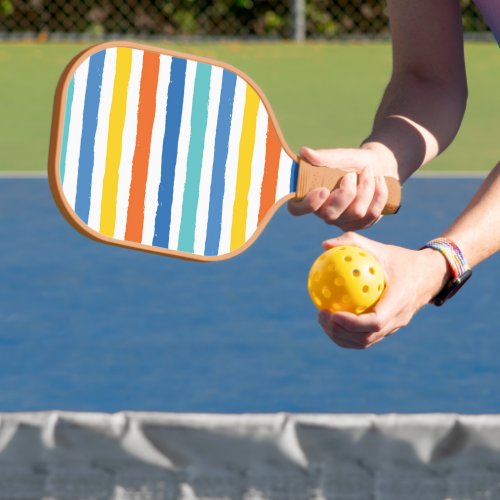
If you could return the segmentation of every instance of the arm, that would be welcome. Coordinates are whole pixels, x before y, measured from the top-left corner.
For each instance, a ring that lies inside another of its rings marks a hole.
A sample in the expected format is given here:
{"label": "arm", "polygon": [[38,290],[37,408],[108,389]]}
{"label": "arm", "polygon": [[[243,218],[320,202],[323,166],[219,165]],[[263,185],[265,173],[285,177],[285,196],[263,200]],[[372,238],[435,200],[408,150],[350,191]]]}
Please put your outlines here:
{"label": "arm", "polygon": [[363,148],[376,148],[385,152],[390,169],[396,177],[404,181],[419,167],[434,158],[451,143],[459,129],[465,110],[467,91],[459,1],[453,0],[423,0],[414,2],[395,0],[389,0],[388,5],[393,43],[393,73],[375,117],[373,131],[363,144]]}
{"label": "arm", "polygon": [[[354,244],[364,247],[378,258],[386,272],[387,288],[381,300],[372,312],[358,316],[348,313],[340,313],[332,314],[322,310],[318,320],[332,340],[343,347],[364,348],[371,346],[410,322],[415,313],[433,298],[450,278],[450,273],[445,259],[440,253],[430,249],[417,251],[378,243],[353,233],[347,233],[341,237],[325,242],[326,248],[343,244]],[[463,212],[441,235],[454,241],[461,248],[471,268],[500,250],[500,162],[488,176]]]}
{"label": "arm", "polygon": [[482,184],[459,218],[444,232],[443,236],[450,238],[461,248],[470,265],[474,266],[500,250],[500,161]]}
{"label": "arm", "polygon": [[289,210],[294,216],[314,212],[328,223],[337,225],[345,230],[359,229],[370,225],[377,221],[387,200],[387,192],[382,176],[396,176],[402,183],[420,166],[429,161],[446,148],[456,135],[464,113],[467,94],[459,0],[404,0],[389,0],[388,4],[393,44],[393,68],[392,75],[375,117],[372,131],[359,149],[331,149],[315,151],[305,148],[301,149],[301,155],[312,164],[354,169],[359,173],[359,179],[354,175],[346,176],[340,187],[331,193],[324,189],[315,190],[300,202],[295,201],[289,202]]}

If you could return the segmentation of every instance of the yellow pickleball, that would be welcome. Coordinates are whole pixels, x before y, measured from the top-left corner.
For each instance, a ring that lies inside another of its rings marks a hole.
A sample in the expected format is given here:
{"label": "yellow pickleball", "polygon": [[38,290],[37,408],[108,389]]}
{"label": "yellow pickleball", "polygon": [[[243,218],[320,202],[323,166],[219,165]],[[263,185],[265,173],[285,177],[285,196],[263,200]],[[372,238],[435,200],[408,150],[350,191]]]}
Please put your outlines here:
{"label": "yellow pickleball", "polygon": [[325,309],[333,312],[346,311],[358,314],[368,312],[377,302],[385,289],[385,279],[383,269],[375,257],[365,250],[355,246],[341,246],[329,249],[317,258],[310,270],[308,280],[308,290],[314,304],[320,309]]}

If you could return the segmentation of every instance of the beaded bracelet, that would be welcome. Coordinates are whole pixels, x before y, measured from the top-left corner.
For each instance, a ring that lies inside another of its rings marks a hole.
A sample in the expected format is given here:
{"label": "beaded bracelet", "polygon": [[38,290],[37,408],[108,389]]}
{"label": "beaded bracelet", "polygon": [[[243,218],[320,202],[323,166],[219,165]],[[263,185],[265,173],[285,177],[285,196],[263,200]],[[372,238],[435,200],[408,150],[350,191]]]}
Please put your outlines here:
{"label": "beaded bracelet", "polygon": [[453,276],[438,294],[432,299],[432,303],[439,306],[454,295],[472,275],[472,271],[459,247],[451,240],[447,238],[436,238],[425,244],[422,248],[430,248],[439,252],[445,257]]}
{"label": "beaded bracelet", "polygon": [[425,244],[422,248],[431,248],[438,251],[443,254],[447,261],[454,277],[456,278],[464,274],[466,271],[471,270],[460,248],[451,240],[447,238],[436,238]]}

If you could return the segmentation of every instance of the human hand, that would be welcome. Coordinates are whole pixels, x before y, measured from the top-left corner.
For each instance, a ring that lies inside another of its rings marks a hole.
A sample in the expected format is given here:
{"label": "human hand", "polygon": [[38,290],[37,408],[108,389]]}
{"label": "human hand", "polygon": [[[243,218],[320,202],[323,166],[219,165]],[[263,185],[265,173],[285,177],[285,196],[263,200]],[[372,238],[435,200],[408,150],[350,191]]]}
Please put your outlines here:
{"label": "human hand", "polygon": [[440,253],[430,249],[416,251],[396,246],[381,244],[355,233],[346,233],[339,237],[328,240],[323,244],[325,249],[343,245],[355,245],[363,248],[373,254],[383,267],[386,279],[386,288],[380,300],[370,312],[358,315],[347,312],[332,313],[325,310],[319,312],[318,321],[328,335],[337,345],[347,348],[362,349],[370,347],[409,323],[417,311],[430,301],[439,291],[450,277],[446,261]]}
{"label": "human hand", "polygon": [[338,226],[345,231],[361,229],[371,226],[381,218],[383,210],[388,200],[388,189],[384,179],[385,175],[396,177],[396,166],[395,161],[390,152],[385,148],[369,145],[356,149],[341,149],[313,150],[305,147],[300,150],[300,156],[305,160],[316,166],[324,166],[344,169],[348,172],[343,178],[339,187],[331,192],[326,188],[319,188],[312,191],[303,199],[289,201],[288,206],[289,212],[293,215],[302,215],[310,213],[314,213],[323,219],[326,223]]}

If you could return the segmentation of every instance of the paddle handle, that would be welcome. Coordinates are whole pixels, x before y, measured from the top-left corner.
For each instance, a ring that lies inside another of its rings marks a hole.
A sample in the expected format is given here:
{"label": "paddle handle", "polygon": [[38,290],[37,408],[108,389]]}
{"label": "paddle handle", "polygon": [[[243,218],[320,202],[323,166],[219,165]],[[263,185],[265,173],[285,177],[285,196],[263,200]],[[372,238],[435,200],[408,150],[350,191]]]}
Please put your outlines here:
{"label": "paddle handle", "polygon": [[[321,187],[325,187],[332,191],[339,186],[341,179],[348,171],[322,166],[314,166],[300,157],[299,161],[296,198],[300,199],[305,197],[308,193],[317,188]],[[392,177],[384,177],[388,188],[388,199],[382,213],[386,215],[389,214],[395,214],[399,210],[401,203],[401,186],[398,180]]]}

